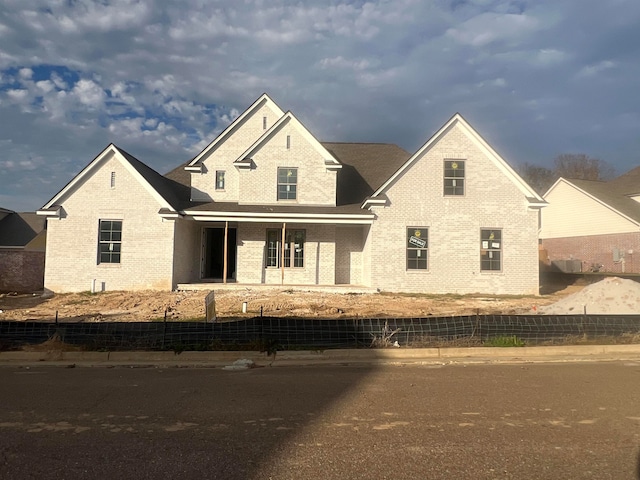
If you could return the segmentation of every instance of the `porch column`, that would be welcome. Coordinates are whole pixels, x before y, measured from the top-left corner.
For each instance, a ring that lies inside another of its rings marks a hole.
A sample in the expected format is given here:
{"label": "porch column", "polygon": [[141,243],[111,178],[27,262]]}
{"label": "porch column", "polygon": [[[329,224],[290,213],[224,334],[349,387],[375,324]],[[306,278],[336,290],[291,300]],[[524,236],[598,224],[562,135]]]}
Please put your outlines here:
{"label": "porch column", "polygon": [[228,221],[225,221],[224,240],[223,266],[223,283],[226,284],[227,282],[227,271],[228,265],[227,265],[228,243]]}
{"label": "porch column", "polygon": [[280,261],[281,267],[281,283],[283,286],[284,282],[284,276],[285,270],[284,271],[285,262],[284,264],[285,254],[285,244],[286,236],[285,238],[286,223],[283,223],[282,230],[281,251],[281,257]]}

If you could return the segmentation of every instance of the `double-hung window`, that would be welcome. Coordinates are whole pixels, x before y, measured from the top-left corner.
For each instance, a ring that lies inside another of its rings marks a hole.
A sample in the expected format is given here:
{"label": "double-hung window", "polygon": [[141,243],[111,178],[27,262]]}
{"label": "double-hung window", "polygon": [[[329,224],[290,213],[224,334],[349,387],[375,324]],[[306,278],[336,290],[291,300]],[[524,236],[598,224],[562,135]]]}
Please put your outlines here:
{"label": "double-hung window", "polygon": [[465,194],[465,160],[444,160],[444,196],[461,196]]}
{"label": "double-hung window", "polygon": [[481,259],[481,271],[500,271],[502,268],[502,231],[499,229],[481,229],[481,243],[480,247]]}
{"label": "double-hung window", "polygon": [[279,167],[277,173],[277,200],[297,200],[297,168],[287,168]]}
{"label": "double-hung window", "polygon": [[100,220],[99,227],[98,264],[109,263],[120,263],[121,259],[122,227],[122,220]]}
{"label": "double-hung window", "polygon": [[224,190],[225,188],[225,171],[224,171],[219,170],[215,172],[215,189],[218,190]]}
{"label": "double-hung window", "polygon": [[[304,250],[306,233],[305,230],[285,230],[284,257],[284,267],[288,268],[292,266],[296,268],[300,268],[304,267]],[[281,267],[282,249],[282,230],[270,229],[267,232],[267,240],[266,267]]]}
{"label": "double-hung window", "polygon": [[407,241],[406,245],[407,255],[407,270],[426,270],[428,267],[428,228],[424,227],[409,227],[407,230]]}

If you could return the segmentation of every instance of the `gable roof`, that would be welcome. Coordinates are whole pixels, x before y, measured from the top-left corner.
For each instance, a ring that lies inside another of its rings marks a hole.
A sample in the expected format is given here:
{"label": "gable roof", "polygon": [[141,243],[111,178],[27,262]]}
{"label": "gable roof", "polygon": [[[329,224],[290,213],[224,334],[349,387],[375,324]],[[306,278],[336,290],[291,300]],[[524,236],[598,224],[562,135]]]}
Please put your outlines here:
{"label": "gable roof", "polygon": [[128,153],[111,143],[78,174],[36,213],[43,215],[53,215],[58,211],[58,203],[78,186],[82,180],[91,174],[109,154],[114,154],[130,171],[159,203],[163,211],[180,211],[183,205],[189,202],[190,191],[187,187],[171,179],[164,177],[157,172]]}
{"label": "gable roof", "polygon": [[324,157],[325,165],[329,168],[341,168],[341,164],[327,150],[290,111],[287,111],[268,130],[234,161],[234,165],[246,165],[254,153],[258,150],[284,126],[288,124],[293,125],[318,153]]}
{"label": "gable roof", "polygon": [[541,196],[523,180],[507,162],[483,139],[459,113],[456,113],[421,147],[382,185],[375,191],[371,197],[374,198],[386,193],[389,187],[395,183],[400,177],[444,136],[454,126],[459,125],[468,136],[493,162],[512,182],[523,194],[532,206],[541,206],[546,203]]}
{"label": "gable roof", "polygon": [[197,168],[197,164],[201,162],[202,158],[217,147],[217,145],[226,140],[229,135],[240,126],[254,113],[265,104],[269,104],[271,108],[275,111],[278,117],[280,117],[285,114],[276,103],[264,92],[258,99],[241,114],[221,133],[195,157],[191,160],[185,168]]}
{"label": "gable roof", "polygon": [[619,191],[617,185],[612,181],[608,182],[576,179],[567,179],[560,177],[545,194],[546,198],[559,184],[564,183],[569,185],[606,207],[621,215],[636,224],[640,225],[640,204]]}
{"label": "gable roof", "polygon": [[45,229],[45,220],[42,216],[37,216],[35,212],[24,212],[20,213],[12,212],[0,220],[0,247],[24,247]]}
{"label": "gable roof", "polygon": [[346,205],[354,203],[360,204],[386,181],[411,156],[408,152],[395,144],[368,143],[322,142],[322,145],[344,166],[338,173],[337,196],[337,205]]}

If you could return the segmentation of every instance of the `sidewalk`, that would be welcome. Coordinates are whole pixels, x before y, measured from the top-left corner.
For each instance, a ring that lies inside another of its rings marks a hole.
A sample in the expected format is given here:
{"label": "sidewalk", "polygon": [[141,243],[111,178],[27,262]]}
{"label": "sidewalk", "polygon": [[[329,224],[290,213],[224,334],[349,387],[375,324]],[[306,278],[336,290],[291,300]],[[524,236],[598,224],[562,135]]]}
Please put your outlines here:
{"label": "sidewalk", "polygon": [[247,351],[216,351],[212,352],[188,351],[182,353],[149,351],[119,352],[66,352],[60,351],[28,352],[18,351],[0,352],[0,366],[65,366],[106,367],[118,366],[181,367],[221,367],[228,366],[241,359],[252,360],[256,366],[327,365],[385,364],[392,365],[412,364],[417,365],[524,363],[590,362],[624,360],[640,361],[640,345],[626,345],[551,346],[535,347],[507,347],[503,348],[485,347],[397,349],[342,349],[318,351],[281,351],[274,357],[262,353]]}

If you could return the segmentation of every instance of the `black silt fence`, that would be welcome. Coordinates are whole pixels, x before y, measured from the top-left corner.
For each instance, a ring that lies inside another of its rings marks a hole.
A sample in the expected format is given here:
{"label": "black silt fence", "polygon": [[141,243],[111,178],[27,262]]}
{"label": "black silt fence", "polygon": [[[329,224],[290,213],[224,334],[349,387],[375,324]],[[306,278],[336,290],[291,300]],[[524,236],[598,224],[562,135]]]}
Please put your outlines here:
{"label": "black silt fence", "polygon": [[408,347],[430,346],[453,341],[466,341],[471,344],[481,344],[495,337],[516,337],[530,345],[562,343],[569,337],[586,337],[593,340],[606,337],[619,337],[625,334],[640,335],[640,315],[583,315],[561,316],[525,315],[475,315],[452,317],[345,319],[305,319],[270,317],[258,317],[222,323],[184,322],[94,322],[81,323],[61,322],[56,323],[0,321],[0,349],[14,349],[31,344],[39,344],[54,338],[71,345],[93,350],[226,350],[237,349],[265,351],[307,349],[356,348],[395,344]]}

